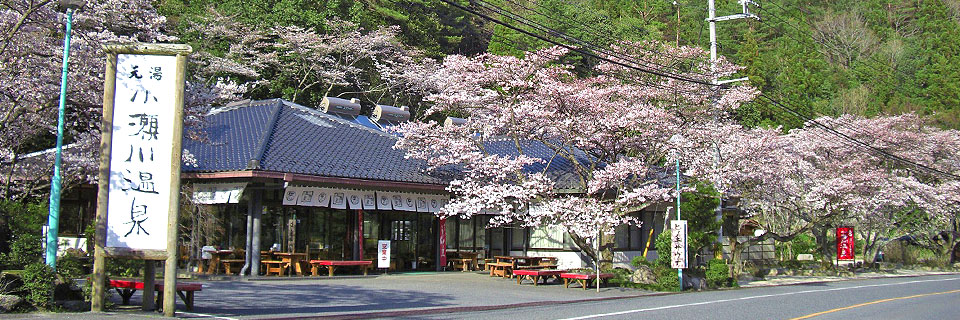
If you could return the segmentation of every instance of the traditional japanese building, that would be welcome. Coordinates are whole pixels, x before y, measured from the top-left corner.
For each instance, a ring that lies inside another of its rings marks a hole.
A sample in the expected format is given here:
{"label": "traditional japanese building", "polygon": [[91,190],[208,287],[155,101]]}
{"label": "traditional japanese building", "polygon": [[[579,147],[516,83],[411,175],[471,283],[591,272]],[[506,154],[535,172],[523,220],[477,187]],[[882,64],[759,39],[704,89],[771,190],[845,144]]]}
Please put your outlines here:
{"label": "traditional japanese building", "polygon": [[[450,197],[444,188],[459,173],[454,170],[427,171],[424,161],[406,158],[404,151],[393,149],[397,137],[382,129],[409,119],[407,110],[378,105],[370,118],[360,114],[360,104],[343,99],[330,98],[317,110],[279,99],[237,102],[212,111],[198,130],[200,139],[184,139],[184,149],[196,160],[186,161],[182,169],[185,185],[193,189],[194,200],[218,216],[224,233],[218,243],[204,243],[225,248],[250,248],[254,252],[271,248],[291,252],[307,252],[312,257],[348,260],[375,260],[377,240],[390,240],[392,268],[403,270],[439,270],[446,254],[458,251],[480,252],[482,257],[501,255],[535,255],[559,257],[561,266],[567,268],[580,267],[591,263],[581,253],[570,237],[558,228],[488,227],[490,215],[478,215],[468,220],[452,218],[441,221],[434,214]],[[651,238],[663,230],[664,213],[662,209],[636,212],[644,223],[642,227],[624,226],[617,230],[615,263],[625,267],[633,257],[653,249]],[[556,182],[556,192],[582,193],[584,189],[573,173],[573,166],[546,146],[535,142],[525,142],[522,146],[524,154],[549,160],[525,169],[545,173]],[[487,151],[514,156],[518,152],[512,141],[494,141],[487,144]],[[247,271],[257,272],[259,255],[248,255]]]}

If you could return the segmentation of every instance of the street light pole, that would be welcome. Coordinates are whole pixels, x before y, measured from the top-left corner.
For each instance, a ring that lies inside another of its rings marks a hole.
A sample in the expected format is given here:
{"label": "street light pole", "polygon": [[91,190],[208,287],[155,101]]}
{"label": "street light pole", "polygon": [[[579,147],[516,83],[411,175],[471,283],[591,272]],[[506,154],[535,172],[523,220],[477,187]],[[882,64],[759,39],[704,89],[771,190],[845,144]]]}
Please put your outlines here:
{"label": "street light pole", "polygon": [[61,194],[61,170],[63,137],[65,117],[65,110],[69,54],[72,26],[72,21],[73,13],[84,5],[85,1],[81,0],[60,0],[59,7],[64,10],[67,16],[65,33],[60,96],[58,112],[58,121],[54,170],[51,183],[51,189],[49,203],[49,208],[48,227],[46,241],[46,264],[55,269],[56,263],[58,245],[59,217]]}

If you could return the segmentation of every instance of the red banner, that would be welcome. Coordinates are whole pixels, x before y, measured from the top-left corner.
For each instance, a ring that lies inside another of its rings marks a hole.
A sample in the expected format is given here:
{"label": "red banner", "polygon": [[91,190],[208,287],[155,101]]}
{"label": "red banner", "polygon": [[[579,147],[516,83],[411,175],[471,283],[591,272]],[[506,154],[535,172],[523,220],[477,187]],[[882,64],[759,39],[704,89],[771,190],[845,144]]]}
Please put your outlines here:
{"label": "red banner", "polygon": [[440,249],[439,266],[446,266],[447,262],[446,249],[446,234],[445,225],[446,219],[440,218],[438,225],[439,245]]}
{"label": "red banner", "polygon": [[853,227],[838,227],[836,230],[837,252],[837,260],[855,260],[855,240],[853,231]]}

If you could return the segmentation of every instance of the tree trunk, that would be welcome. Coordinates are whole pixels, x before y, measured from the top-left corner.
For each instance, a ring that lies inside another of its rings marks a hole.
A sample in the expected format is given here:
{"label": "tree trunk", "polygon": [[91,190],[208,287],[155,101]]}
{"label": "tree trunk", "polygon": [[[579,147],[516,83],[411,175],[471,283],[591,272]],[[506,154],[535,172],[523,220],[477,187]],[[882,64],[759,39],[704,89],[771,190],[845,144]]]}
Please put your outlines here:
{"label": "tree trunk", "polygon": [[825,266],[833,266],[833,259],[834,255],[833,250],[834,248],[829,242],[828,234],[829,226],[823,225],[814,225],[811,229],[817,244],[818,249],[821,252],[823,259],[820,263]]}
{"label": "tree trunk", "polygon": [[[601,238],[600,257],[600,268],[603,270],[607,270],[612,269],[612,265],[614,256],[613,246],[614,248],[614,235],[605,235]],[[581,249],[582,253],[588,257],[592,261],[597,261],[597,252],[594,243],[590,242],[586,239],[575,235],[571,233],[571,237],[575,244]]]}

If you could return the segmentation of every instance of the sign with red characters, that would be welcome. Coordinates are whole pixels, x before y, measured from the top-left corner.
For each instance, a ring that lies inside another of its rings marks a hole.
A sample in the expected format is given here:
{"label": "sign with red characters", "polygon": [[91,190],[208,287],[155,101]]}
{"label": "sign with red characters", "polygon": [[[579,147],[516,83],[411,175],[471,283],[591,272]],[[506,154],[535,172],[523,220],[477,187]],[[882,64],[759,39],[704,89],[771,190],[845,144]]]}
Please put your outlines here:
{"label": "sign with red characters", "polygon": [[837,227],[836,231],[837,251],[837,260],[855,260],[855,240],[853,227]]}

